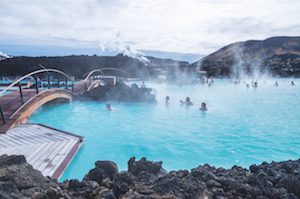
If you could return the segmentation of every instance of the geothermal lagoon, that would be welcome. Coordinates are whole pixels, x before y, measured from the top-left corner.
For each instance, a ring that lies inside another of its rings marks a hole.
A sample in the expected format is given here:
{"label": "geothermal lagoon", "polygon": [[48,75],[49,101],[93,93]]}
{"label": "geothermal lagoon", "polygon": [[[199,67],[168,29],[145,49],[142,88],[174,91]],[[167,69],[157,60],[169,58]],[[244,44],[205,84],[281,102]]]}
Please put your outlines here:
{"label": "geothermal lagoon", "polygon": [[[216,167],[232,168],[233,164],[248,168],[251,164],[259,164],[263,162],[280,161],[299,158],[300,128],[300,79],[271,79],[258,80],[258,88],[251,86],[251,80],[244,80],[250,85],[248,89],[243,79],[240,84],[232,84],[229,80],[217,79],[211,86],[199,84],[187,85],[162,84],[146,82],[146,86],[154,89],[158,104],[126,103],[110,102],[115,111],[108,111],[105,106],[106,102],[75,102],[61,105],[47,104],[41,107],[30,116],[30,123],[40,123],[72,133],[86,137],[85,142],[59,181],[77,178],[81,180],[88,171],[93,167],[96,160],[110,160],[116,162],[120,171],[127,170],[127,162],[133,155],[138,159],[144,157],[152,161],[163,161],[163,168],[168,171],[190,169],[207,163]],[[194,105],[190,106],[181,105],[180,100],[184,100],[189,96]],[[202,102],[206,103],[209,111],[199,111]],[[166,96],[170,96],[170,103],[166,105],[165,100]],[[295,82],[295,87],[290,84],[291,80]],[[276,80],[280,86],[275,86]],[[127,82],[128,86],[134,82]],[[142,82],[136,82],[139,86]]]}

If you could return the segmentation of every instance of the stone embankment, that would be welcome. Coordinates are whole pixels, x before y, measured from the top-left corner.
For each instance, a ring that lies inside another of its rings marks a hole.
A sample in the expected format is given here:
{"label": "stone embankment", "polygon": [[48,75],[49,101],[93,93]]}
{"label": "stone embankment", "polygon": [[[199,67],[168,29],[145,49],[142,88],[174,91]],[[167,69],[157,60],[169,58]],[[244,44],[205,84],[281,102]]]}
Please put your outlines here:
{"label": "stone embankment", "polygon": [[0,198],[7,199],[27,198],[44,199],[69,198],[104,198],[108,199],[121,198],[125,199],[138,198],[209,198],[255,198],[260,199],[269,198],[288,199],[300,198],[300,160],[292,161],[265,163],[250,166],[250,170],[238,166],[234,166],[230,169],[216,168],[207,164],[193,169],[191,171],[183,170],[167,172],[162,167],[162,162],[155,162],[147,161],[144,157],[137,162],[133,156],[128,163],[128,171],[123,171],[119,172],[116,163],[109,161],[97,161],[94,168],[87,173],[81,182],[78,179],[66,180],[62,183],[56,182],[48,177],[44,177],[39,171],[33,169],[31,165],[27,164],[24,156],[8,156],[4,155],[0,157]]}

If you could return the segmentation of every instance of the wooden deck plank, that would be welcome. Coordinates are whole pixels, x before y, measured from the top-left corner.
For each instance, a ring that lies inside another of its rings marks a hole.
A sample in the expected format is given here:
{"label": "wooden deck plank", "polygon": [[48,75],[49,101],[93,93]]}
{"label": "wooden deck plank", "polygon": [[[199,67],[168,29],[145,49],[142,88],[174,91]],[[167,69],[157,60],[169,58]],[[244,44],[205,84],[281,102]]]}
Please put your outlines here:
{"label": "wooden deck plank", "polygon": [[[22,127],[15,132],[10,132],[16,135],[17,134],[23,138],[24,139],[29,138],[29,139],[37,141],[37,143],[43,142],[46,141],[57,141],[57,139],[52,138],[44,134],[43,130],[39,129],[39,131],[36,130],[31,128],[27,128],[26,125],[24,128]],[[17,126],[16,128],[18,128]]]}
{"label": "wooden deck plank", "polygon": [[10,155],[16,154],[20,155],[21,154],[25,156],[25,159],[31,151],[35,146],[23,146],[21,147],[16,147],[13,151],[15,152],[13,153],[9,152],[11,153]]}
{"label": "wooden deck plank", "polygon": [[22,146],[23,145],[32,145],[32,141],[31,143],[28,139],[28,141],[24,139],[19,135],[20,136],[12,134],[8,133],[10,134],[6,134],[6,137],[14,140],[14,143],[15,141],[18,145]]}
{"label": "wooden deck plank", "polygon": [[[20,125],[8,131],[7,134],[0,134],[0,146],[2,147],[0,150],[0,155],[6,154],[11,155],[24,155],[28,163],[32,165],[36,169],[40,171],[46,176],[53,176],[56,180],[60,177],[67,167],[82,144],[84,139],[83,137],[74,135],[67,132],[62,131],[49,127],[43,125],[35,124],[29,124],[25,125]],[[15,138],[19,142],[13,146],[11,142]],[[40,138],[39,143],[37,139],[37,138]],[[8,140],[10,142],[5,142]]]}
{"label": "wooden deck plank", "polygon": [[31,162],[31,158],[32,159],[40,152],[38,151],[42,151],[40,150],[45,147],[48,143],[49,142],[45,142],[40,144],[35,145],[35,147],[33,151],[27,156],[27,161],[30,162]]}
{"label": "wooden deck plank", "polygon": [[40,145],[42,144],[37,144],[35,145],[30,145],[25,147],[23,151],[20,151],[20,154],[24,154],[24,155],[26,159],[27,160],[30,154],[34,152],[39,145]]}
{"label": "wooden deck plank", "polygon": [[35,125],[31,128],[35,128],[34,130],[42,131],[42,133],[46,136],[50,138],[48,139],[59,140],[60,140],[68,138],[74,138],[74,136],[66,134],[57,133],[51,129],[45,129],[42,127],[38,125]]}
{"label": "wooden deck plank", "polygon": [[69,142],[65,145],[64,146],[60,152],[58,153],[57,154],[44,170],[43,169],[42,173],[53,173],[55,170],[56,169],[52,166],[55,165],[60,165],[63,161],[65,156],[67,155],[68,151],[72,149],[72,147],[78,142],[75,140],[70,140],[70,142]]}
{"label": "wooden deck plank", "polygon": [[8,136],[4,137],[0,137],[0,142],[1,142],[7,147],[13,147],[20,146],[14,142],[9,138],[6,137]]}
{"label": "wooden deck plank", "polygon": [[39,164],[37,168],[37,169],[41,171],[43,171],[49,164],[57,154],[62,148],[67,141],[65,139],[64,141],[58,142],[55,143],[57,144],[50,149],[52,150],[48,150],[46,154],[43,154],[47,157],[45,161],[41,162],[40,166]]}
{"label": "wooden deck plank", "polygon": [[12,149],[11,145],[7,144],[5,140],[6,139],[2,139],[0,138],[1,145],[5,147],[3,148],[10,148],[11,147]]}
{"label": "wooden deck plank", "polygon": [[39,139],[34,137],[35,136],[32,136],[22,129],[21,128],[19,129],[14,130],[16,131],[11,131],[5,134],[8,136],[14,138],[20,142],[25,143],[23,144],[29,145],[41,143],[41,139],[40,141]]}
{"label": "wooden deck plank", "polygon": [[0,148],[1,150],[6,148],[3,144],[2,146],[2,142],[0,142]]}
{"label": "wooden deck plank", "polygon": [[36,164],[36,162],[40,161],[40,160],[45,158],[44,154],[45,154],[47,150],[51,148],[55,143],[56,142],[49,142],[42,148],[41,149],[36,155],[37,156],[35,156],[30,160],[32,164]]}
{"label": "wooden deck plank", "polygon": [[54,138],[50,136],[45,135],[43,131],[38,132],[38,133],[33,129],[23,129],[19,132],[27,133],[26,138],[28,138],[36,140],[38,142],[44,142],[55,141],[59,141],[59,139]]}
{"label": "wooden deck plank", "polygon": [[[49,128],[45,129],[41,128],[44,126],[38,125],[33,125],[33,128],[37,128],[35,129],[39,130],[43,129],[44,134],[51,137],[52,138],[56,138],[57,140],[74,139],[74,135],[72,134],[66,133],[68,132],[62,133],[56,133],[56,130],[52,128]],[[78,138],[77,136],[76,138]]]}
{"label": "wooden deck plank", "polygon": [[32,143],[28,143],[24,142],[25,141],[17,138],[17,137],[10,135],[6,135],[5,138],[12,141],[17,145],[15,146],[23,146],[25,143],[25,145],[29,145]]}
{"label": "wooden deck plank", "polygon": [[9,155],[24,155],[27,161],[27,157],[29,153],[30,155],[30,152],[36,147],[34,146],[21,146],[19,147],[7,148],[4,150],[2,151],[1,149],[1,153]]}
{"label": "wooden deck plank", "polygon": [[28,135],[28,133],[27,132],[22,130],[23,129],[18,129],[17,131],[13,132],[6,133],[6,135],[13,137],[16,139],[20,140],[22,142],[27,145],[37,144],[42,142],[42,138],[41,140],[36,139],[34,136]]}
{"label": "wooden deck plank", "polygon": [[66,139],[74,139],[74,136],[66,134],[58,134],[51,132],[47,132],[46,135],[47,135],[53,139],[61,140]]}

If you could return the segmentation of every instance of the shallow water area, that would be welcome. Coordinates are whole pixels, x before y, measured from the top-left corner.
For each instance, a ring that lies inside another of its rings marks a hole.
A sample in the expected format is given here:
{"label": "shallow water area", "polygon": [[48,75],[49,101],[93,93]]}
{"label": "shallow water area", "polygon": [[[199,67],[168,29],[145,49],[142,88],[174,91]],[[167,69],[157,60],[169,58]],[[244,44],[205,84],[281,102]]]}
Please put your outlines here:
{"label": "shallow water area", "polygon": [[[139,159],[143,156],[152,161],[163,161],[163,168],[169,171],[183,169],[190,169],[206,163],[219,167],[229,168],[236,164],[248,168],[253,164],[260,164],[264,161],[281,161],[291,159],[299,159],[300,127],[300,79],[294,79],[295,86],[290,85],[291,79],[269,79],[267,80],[259,80],[257,89],[251,86],[251,81],[247,81],[249,88],[243,83],[237,84],[232,84],[227,80],[217,80],[211,86],[198,84],[181,86],[146,82],[146,86],[152,88],[157,95],[158,104],[117,103],[111,102],[114,111],[107,111],[105,103],[91,102],[74,102],[70,104],[53,105],[49,104],[38,109],[30,118],[30,123],[40,123],[86,137],[85,142],[63,175],[60,180],[77,178],[81,180],[88,171],[93,168],[96,160],[110,160],[116,162],[120,171],[127,170],[127,162],[132,155]],[[195,104],[191,106],[181,105],[179,99],[185,101],[186,96]],[[202,102],[206,102],[209,111],[199,111]],[[165,105],[165,96],[170,96],[170,103]],[[274,86],[277,80],[280,86]]]}

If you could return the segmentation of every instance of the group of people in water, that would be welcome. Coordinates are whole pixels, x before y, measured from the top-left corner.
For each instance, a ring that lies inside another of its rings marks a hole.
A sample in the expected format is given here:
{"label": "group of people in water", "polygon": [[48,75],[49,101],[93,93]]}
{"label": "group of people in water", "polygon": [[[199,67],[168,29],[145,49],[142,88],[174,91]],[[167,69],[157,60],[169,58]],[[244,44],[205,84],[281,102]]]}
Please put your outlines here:
{"label": "group of people in water", "polygon": [[[187,97],[185,102],[181,100],[180,101],[181,104],[192,105],[194,105],[193,101],[192,103],[189,97]],[[201,109],[200,107],[199,110],[207,111],[208,109],[206,107],[206,103],[203,102],[201,105]],[[166,104],[169,104],[170,97],[168,95],[166,98]]]}
{"label": "group of people in water", "polygon": [[[180,101],[181,104],[191,105],[195,105],[194,104],[188,96],[185,100],[185,102],[181,100]],[[209,111],[208,110],[206,107],[206,103],[202,102],[201,107],[201,108],[198,109],[200,110],[205,111]],[[111,106],[109,102],[107,102],[106,105],[107,110],[112,111],[116,110]],[[171,103],[169,102],[170,98],[168,95],[166,98],[166,104],[167,104]]]}
{"label": "group of people in water", "polygon": [[[187,97],[185,101],[180,100],[181,105],[182,104],[189,105],[194,105],[193,101],[192,103],[189,97]],[[206,104],[204,101],[201,105],[201,109],[200,107],[199,110],[208,111],[207,106],[206,108]],[[115,110],[111,105],[109,102],[106,104],[106,108],[109,110]],[[253,87],[257,87],[258,85],[257,81],[252,81],[252,83],[251,83]],[[168,104],[169,104],[170,97],[168,96],[167,95],[165,103]],[[144,80],[141,86],[141,88],[145,88],[146,86]],[[230,83],[240,83],[240,81],[232,81],[231,79]],[[293,86],[295,85],[294,81],[291,81],[291,85]],[[278,82],[276,80],[275,85],[275,86],[279,86]],[[213,78],[211,78],[211,82],[209,83],[213,83],[214,82]],[[248,85],[245,81],[244,83],[245,83],[247,87],[249,87],[249,83]],[[202,81],[204,80],[203,78]],[[207,81],[206,83],[208,83]],[[204,82],[205,84],[205,81]]]}
{"label": "group of people in water", "polygon": [[[194,103],[190,101],[190,99],[191,98],[187,97],[185,102],[181,100],[180,101],[181,104],[190,105],[194,105]],[[208,110],[206,106],[206,103],[203,102],[201,105],[201,109],[200,107],[199,110],[205,111],[209,111]],[[107,110],[111,111],[114,110],[115,110],[111,105],[108,101],[108,103],[106,105]],[[164,103],[169,104],[170,97],[168,95],[166,98],[166,102]]]}
{"label": "group of people in water", "polygon": [[[257,81],[253,82],[255,81],[252,81],[252,85],[253,87],[257,87],[258,85]],[[275,86],[279,86],[278,82],[276,80],[275,82]],[[295,85],[294,81],[291,81],[291,85],[294,86]],[[249,88],[249,84],[246,84],[247,88]],[[265,81],[264,83],[266,83]]]}

